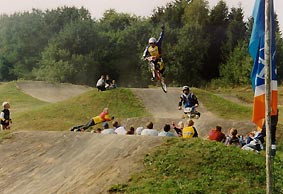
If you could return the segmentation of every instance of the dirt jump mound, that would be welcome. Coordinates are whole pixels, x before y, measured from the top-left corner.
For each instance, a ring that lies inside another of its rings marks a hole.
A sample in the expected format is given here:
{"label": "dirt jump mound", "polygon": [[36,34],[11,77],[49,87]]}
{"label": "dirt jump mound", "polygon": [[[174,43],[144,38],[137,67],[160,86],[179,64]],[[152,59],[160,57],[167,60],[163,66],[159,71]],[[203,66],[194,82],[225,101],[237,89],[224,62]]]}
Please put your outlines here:
{"label": "dirt jump mound", "polygon": [[39,81],[22,81],[17,83],[17,87],[25,93],[35,98],[48,102],[56,102],[65,100],[69,98],[83,93],[88,91],[92,89],[91,87],[70,84],[64,83],[65,84],[59,83],[51,83]]}
{"label": "dirt jump mound", "polygon": [[0,194],[38,194],[63,193],[78,194],[89,193],[93,194],[106,193],[112,184],[123,183],[127,181],[132,173],[142,169],[142,159],[152,148],[162,143],[162,138],[158,137],[131,136],[117,135],[105,135],[90,133],[52,132],[15,132],[12,138],[0,144],[0,151],[1,155],[0,160]]}

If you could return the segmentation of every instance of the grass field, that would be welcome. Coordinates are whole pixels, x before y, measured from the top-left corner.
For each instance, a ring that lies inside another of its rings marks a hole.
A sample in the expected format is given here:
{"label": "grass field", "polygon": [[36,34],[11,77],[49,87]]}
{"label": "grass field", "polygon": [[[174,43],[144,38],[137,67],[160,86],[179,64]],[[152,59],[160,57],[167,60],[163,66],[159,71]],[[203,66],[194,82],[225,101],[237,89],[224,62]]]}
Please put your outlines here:
{"label": "grass field", "polygon": [[[121,120],[126,118],[137,117],[147,117],[151,115],[146,112],[142,103],[132,94],[130,90],[126,89],[118,89],[116,90],[103,92],[99,92],[96,90],[92,90],[81,95],[67,100],[65,101],[47,105],[32,109],[31,111],[24,112],[20,112],[14,116],[14,119],[18,121],[14,126],[15,129],[20,130],[48,130],[57,131],[68,130],[71,126],[75,125],[84,124],[88,122],[93,117],[100,114],[104,107],[108,107],[110,111],[110,115],[115,117],[116,119]],[[97,127],[101,127],[101,124],[96,126]]]}
{"label": "grass field", "polygon": [[[119,185],[114,185],[108,190],[113,193],[150,194],[164,194],[168,193],[189,194],[250,194],[265,194],[265,159],[264,155],[260,155],[253,152],[247,152],[233,146],[226,146],[221,143],[198,139],[191,139],[187,140],[175,138],[167,139],[166,143],[145,157],[144,162],[145,170],[137,174],[133,175],[131,180],[127,184]],[[282,166],[283,162],[278,158],[275,160],[274,177],[274,193],[283,193],[283,185],[282,181],[283,177]]]}

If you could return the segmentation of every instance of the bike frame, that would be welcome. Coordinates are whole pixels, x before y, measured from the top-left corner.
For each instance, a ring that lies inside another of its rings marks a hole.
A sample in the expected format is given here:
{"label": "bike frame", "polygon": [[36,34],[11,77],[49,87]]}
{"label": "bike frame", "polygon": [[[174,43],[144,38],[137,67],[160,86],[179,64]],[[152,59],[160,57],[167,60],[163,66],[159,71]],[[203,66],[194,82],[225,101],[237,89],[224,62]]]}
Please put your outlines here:
{"label": "bike frame", "polygon": [[159,70],[155,68],[155,64],[154,62],[155,58],[153,57],[148,57],[147,59],[149,62],[150,69],[152,73],[153,77],[155,77],[157,81],[159,81],[161,85],[162,89],[166,94],[167,92],[167,87],[164,81],[164,76],[163,78]]}

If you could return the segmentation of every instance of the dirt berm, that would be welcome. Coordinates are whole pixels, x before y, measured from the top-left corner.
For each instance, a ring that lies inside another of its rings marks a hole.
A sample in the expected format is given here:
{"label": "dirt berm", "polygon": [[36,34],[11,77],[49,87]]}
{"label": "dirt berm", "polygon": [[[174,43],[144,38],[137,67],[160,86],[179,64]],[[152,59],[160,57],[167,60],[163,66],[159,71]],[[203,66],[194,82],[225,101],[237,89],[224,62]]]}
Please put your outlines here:
{"label": "dirt berm", "polygon": [[113,135],[105,135],[90,133],[52,132],[42,132],[35,131],[31,132],[14,132],[13,138],[6,140],[0,144],[0,194],[51,194],[55,193],[66,194],[81,194],[85,193],[92,194],[107,193],[107,190],[112,184],[123,183],[129,179],[132,173],[142,169],[142,159],[152,148],[158,145],[162,142],[162,138],[158,137],[131,136]]}

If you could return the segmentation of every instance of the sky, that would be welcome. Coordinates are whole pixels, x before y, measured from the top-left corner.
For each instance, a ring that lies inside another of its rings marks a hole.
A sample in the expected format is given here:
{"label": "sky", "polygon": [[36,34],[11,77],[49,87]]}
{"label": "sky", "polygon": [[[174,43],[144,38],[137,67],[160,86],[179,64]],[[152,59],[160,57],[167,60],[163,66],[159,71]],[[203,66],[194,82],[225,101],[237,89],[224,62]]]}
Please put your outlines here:
{"label": "sky", "polygon": [[[174,0],[0,0],[0,14],[11,14],[17,12],[30,11],[34,8],[42,10],[50,9],[54,9],[65,5],[68,6],[74,6],[79,8],[83,6],[91,13],[92,17],[97,19],[101,18],[104,12],[109,9],[113,8],[118,12],[122,12],[132,14],[139,16],[150,16],[154,8],[162,6],[165,6],[168,2],[172,2]],[[233,7],[237,7],[240,5],[244,9],[245,19],[250,17],[252,13],[255,0],[225,0],[230,9],[233,5]],[[281,31],[283,31],[283,0],[274,0],[274,5],[276,13],[277,13]],[[218,0],[208,0],[210,7],[211,8],[217,4]]]}

